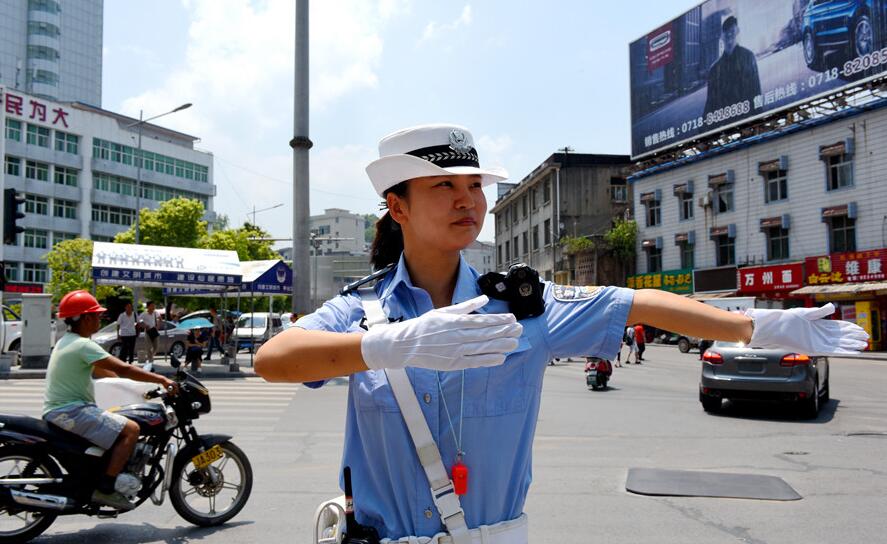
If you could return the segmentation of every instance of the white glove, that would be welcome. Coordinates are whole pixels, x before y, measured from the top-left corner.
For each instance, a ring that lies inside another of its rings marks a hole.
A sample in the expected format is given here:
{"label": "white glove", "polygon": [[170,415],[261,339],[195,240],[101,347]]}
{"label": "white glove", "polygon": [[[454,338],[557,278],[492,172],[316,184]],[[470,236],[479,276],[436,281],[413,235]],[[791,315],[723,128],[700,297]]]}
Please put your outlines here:
{"label": "white glove", "polygon": [[835,312],[834,304],[829,303],[819,308],[794,308],[787,310],[748,309],[744,313],[754,320],[754,332],[749,346],[754,347],[783,349],[809,355],[852,354],[867,347],[868,334],[859,326],[851,322],[821,319]]}
{"label": "white glove", "polygon": [[483,295],[459,304],[433,310],[417,318],[397,323],[382,324],[371,327],[362,337],[361,350],[364,361],[369,369],[416,367],[445,371],[498,365],[504,362],[505,354],[516,349],[523,329],[513,314],[483,314],[467,315],[489,303],[489,298]]}

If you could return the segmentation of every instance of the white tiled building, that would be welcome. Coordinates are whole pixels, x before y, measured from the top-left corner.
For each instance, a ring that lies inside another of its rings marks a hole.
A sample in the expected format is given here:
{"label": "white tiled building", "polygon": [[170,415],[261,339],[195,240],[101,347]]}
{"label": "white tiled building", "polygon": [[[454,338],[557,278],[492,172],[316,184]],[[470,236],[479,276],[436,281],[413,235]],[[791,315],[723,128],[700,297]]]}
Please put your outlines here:
{"label": "white tiled building", "polygon": [[702,154],[693,159],[654,168],[630,177],[639,230],[637,271],[641,273],[690,268],[700,269],[798,261],[810,256],[887,247],[887,156],[883,152],[887,136],[887,102],[881,101],[861,109],[849,110],[828,119],[821,119]]}
{"label": "white tiled building", "polygon": [[[56,242],[77,237],[108,241],[131,225],[136,214],[137,128],[129,127],[136,119],[82,104],[53,102],[0,86],[0,154],[3,158],[2,189],[12,188],[25,196],[25,218],[20,222],[26,229],[14,245],[3,246],[3,257],[7,264],[7,276],[12,281],[44,283],[48,280],[45,254]],[[146,123],[141,130],[144,166],[141,170],[141,208],[156,208],[162,201],[181,196],[201,200],[207,211],[206,219],[214,219],[213,201],[216,191],[212,175],[213,155],[194,148],[196,137]]]}

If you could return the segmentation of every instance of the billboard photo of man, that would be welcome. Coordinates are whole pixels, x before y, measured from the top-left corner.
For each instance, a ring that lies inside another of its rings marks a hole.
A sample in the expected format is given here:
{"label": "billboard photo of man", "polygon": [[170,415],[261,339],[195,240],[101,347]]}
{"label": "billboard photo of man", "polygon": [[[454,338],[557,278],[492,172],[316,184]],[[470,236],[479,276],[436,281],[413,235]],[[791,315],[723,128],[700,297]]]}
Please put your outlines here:
{"label": "billboard photo of man", "polygon": [[755,97],[761,94],[761,86],[755,54],[750,50],[739,45],[737,40],[739,33],[739,27],[737,17],[730,15],[722,23],[721,37],[723,44],[723,53],[711,67],[708,74],[707,93],[704,115],[747,101],[752,105]]}

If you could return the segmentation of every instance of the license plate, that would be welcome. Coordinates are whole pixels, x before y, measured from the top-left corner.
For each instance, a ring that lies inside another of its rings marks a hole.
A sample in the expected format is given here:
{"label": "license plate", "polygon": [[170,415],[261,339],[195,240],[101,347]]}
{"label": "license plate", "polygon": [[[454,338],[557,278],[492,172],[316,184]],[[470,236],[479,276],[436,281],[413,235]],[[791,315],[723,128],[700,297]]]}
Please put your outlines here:
{"label": "license plate", "polygon": [[204,469],[216,461],[224,457],[223,449],[218,445],[216,445],[211,448],[193,457],[192,460],[193,465],[198,469]]}

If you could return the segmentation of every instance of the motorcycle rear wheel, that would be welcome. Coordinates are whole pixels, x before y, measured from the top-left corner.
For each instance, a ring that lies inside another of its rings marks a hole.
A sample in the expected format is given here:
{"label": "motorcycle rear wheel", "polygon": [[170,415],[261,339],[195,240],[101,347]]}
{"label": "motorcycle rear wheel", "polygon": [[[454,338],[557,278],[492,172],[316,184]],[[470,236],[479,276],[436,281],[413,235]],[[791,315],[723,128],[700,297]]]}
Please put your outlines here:
{"label": "motorcycle rear wheel", "polygon": [[[205,527],[216,526],[226,522],[239,513],[245,505],[250,495],[253,481],[253,476],[250,462],[243,451],[231,442],[225,442],[219,445],[223,449],[224,456],[207,467],[203,472],[196,470],[189,456],[185,455],[176,461],[169,493],[172,505],[181,517],[192,524]],[[216,499],[223,495],[229,496],[230,500],[223,498],[223,510],[216,510]],[[207,478],[211,473],[217,478],[216,484]],[[235,471],[226,470],[231,462]]]}
{"label": "motorcycle rear wheel", "polygon": [[[30,448],[23,446],[14,445],[0,447],[0,477],[6,478],[15,476],[60,478],[63,474],[57,463],[49,457],[37,453]],[[16,544],[28,542],[41,534],[50,527],[58,515],[20,511],[13,514],[9,512],[8,506],[0,504],[0,544]],[[35,486],[16,486],[17,489],[35,492],[39,491]]]}

